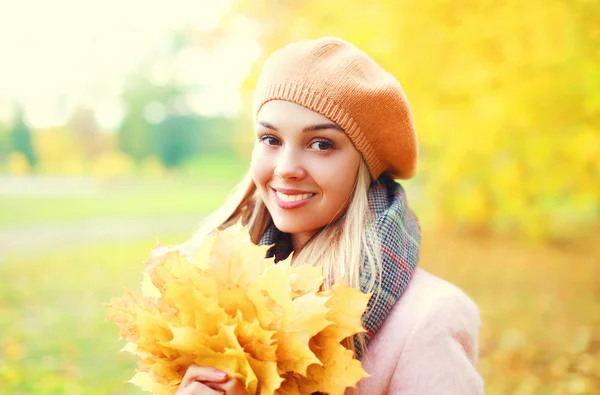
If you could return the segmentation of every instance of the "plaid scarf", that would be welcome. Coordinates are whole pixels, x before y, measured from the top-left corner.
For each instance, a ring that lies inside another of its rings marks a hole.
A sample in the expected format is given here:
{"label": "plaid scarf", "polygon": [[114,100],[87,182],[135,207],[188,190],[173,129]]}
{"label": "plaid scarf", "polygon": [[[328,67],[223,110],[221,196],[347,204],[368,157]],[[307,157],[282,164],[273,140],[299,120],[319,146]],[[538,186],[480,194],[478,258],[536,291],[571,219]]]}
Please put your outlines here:
{"label": "plaid scarf", "polygon": [[[380,236],[378,247],[381,253],[383,272],[383,276],[371,272],[364,263],[360,273],[360,288],[364,293],[367,285],[375,274],[375,291],[381,284],[379,292],[374,294],[370,299],[365,313],[363,317],[363,325],[367,331],[366,338],[367,344],[380,327],[396,302],[407,288],[418,263],[420,240],[420,226],[418,220],[408,205],[405,192],[402,186],[384,173],[380,178],[371,183],[368,193],[369,208],[374,215],[376,235]],[[291,235],[280,231],[271,223],[267,228],[260,241],[259,245],[273,245],[267,252],[267,257],[275,257],[276,262],[286,259],[292,251]],[[363,351],[356,342],[356,357],[360,359]]]}

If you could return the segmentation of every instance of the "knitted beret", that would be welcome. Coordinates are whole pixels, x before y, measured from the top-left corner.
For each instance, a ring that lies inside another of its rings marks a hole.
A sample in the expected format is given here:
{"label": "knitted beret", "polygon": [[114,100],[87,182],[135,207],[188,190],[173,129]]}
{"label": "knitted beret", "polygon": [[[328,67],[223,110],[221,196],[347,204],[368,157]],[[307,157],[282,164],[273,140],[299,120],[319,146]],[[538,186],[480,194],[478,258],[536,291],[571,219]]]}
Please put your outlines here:
{"label": "knitted beret", "polygon": [[389,73],[384,70],[362,51],[353,45],[338,38],[322,38],[315,40],[306,40],[289,44],[270,55],[263,65],[254,94],[254,113],[256,117],[263,104],[271,100],[283,100],[293,102],[321,114],[342,128],[365,160],[372,178],[376,180],[385,170],[395,178],[408,179],[415,175],[418,152],[418,144],[412,116],[407,99],[399,82]]}

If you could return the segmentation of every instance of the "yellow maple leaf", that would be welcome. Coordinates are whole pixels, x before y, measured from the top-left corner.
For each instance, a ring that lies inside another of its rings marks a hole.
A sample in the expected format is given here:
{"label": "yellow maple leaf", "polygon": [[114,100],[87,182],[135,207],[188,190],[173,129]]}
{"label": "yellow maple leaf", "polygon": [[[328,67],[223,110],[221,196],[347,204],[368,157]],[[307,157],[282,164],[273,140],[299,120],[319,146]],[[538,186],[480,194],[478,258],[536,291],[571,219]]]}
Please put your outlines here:
{"label": "yellow maple leaf", "polygon": [[291,271],[287,261],[267,269],[261,279],[264,284],[269,284],[267,291],[271,297],[283,310],[283,318],[279,335],[277,339],[279,345],[276,354],[281,372],[295,371],[305,375],[307,367],[311,364],[320,362],[308,346],[309,339],[331,323],[325,319],[328,310],[325,305],[328,299],[313,293],[306,294],[292,299],[290,280]]}
{"label": "yellow maple leaf", "polygon": [[328,326],[321,332],[324,337],[330,338],[336,341],[340,341],[349,336],[365,331],[362,322],[361,316],[366,308],[371,295],[362,293],[359,289],[348,287],[343,281],[334,285],[330,290],[323,293],[331,296],[325,304],[329,309],[325,317],[332,323]]}
{"label": "yellow maple leaf", "polygon": [[228,316],[224,309],[220,306],[217,299],[213,296],[205,296],[202,291],[198,290],[189,280],[185,282],[170,282],[165,291],[163,297],[166,302],[177,307],[178,311],[175,321],[181,326],[192,326],[211,335],[218,332],[222,323],[228,319]]}
{"label": "yellow maple leaf", "polygon": [[107,319],[116,323],[119,327],[120,333],[120,337],[130,342],[135,342],[139,337],[139,330],[135,324],[136,317],[137,313],[141,308],[136,302],[134,297],[126,290],[124,297],[114,298],[106,305],[107,313]]}
{"label": "yellow maple leaf", "polygon": [[285,312],[290,311],[292,302],[292,291],[289,279],[290,269],[289,264],[286,260],[275,265],[270,266],[265,269],[258,279],[259,285],[274,302],[282,308]]}
{"label": "yellow maple leaf", "polygon": [[300,377],[297,373],[289,372],[283,376],[284,381],[282,382],[280,386],[274,394],[281,395],[304,395],[300,390]]}
{"label": "yellow maple leaf", "polygon": [[245,320],[254,320],[257,316],[257,311],[255,306],[251,299],[248,296],[248,289],[234,286],[230,287],[222,287],[218,292],[218,300],[219,304],[229,316],[234,316],[239,312],[242,314]]}
{"label": "yellow maple leaf", "polygon": [[291,280],[292,278],[291,286],[294,297],[300,296],[310,292],[318,292],[323,283],[322,268],[323,267],[304,265],[291,268]]}
{"label": "yellow maple leaf", "polygon": [[141,283],[141,287],[142,295],[146,297],[155,298],[159,298],[161,295],[161,291],[153,284],[151,276],[148,272],[142,273],[143,279]]}
{"label": "yellow maple leaf", "polygon": [[290,310],[284,312],[284,316],[282,325],[282,329],[287,332],[301,332],[311,337],[318,333],[332,322],[326,319],[329,309],[327,305],[329,297],[313,293],[309,293],[296,298],[292,301]]}
{"label": "yellow maple leaf", "polygon": [[272,259],[265,259],[266,248],[253,245],[245,228],[234,227],[230,230],[214,233],[198,251],[180,251],[174,248],[160,246],[154,249],[142,275],[141,297],[128,292],[107,305],[107,317],[119,326],[120,334],[129,343],[122,349],[139,357],[137,373],[131,381],[145,390],[158,394],[173,394],[191,364],[218,368],[243,382],[249,394],[304,394],[306,389],[335,393],[342,388],[353,386],[366,374],[359,363],[339,341],[362,330],[360,322],[368,297],[342,283],[326,292],[319,291],[323,284],[322,267],[292,267],[289,260],[275,264]]}
{"label": "yellow maple leaf", "polygon": [[149,274],[151,281],[158,291],[162,293],[166,284],[171,281],[188,279],[190,272],[185,257],[180,254],[177,250],[161,246],[152,250],[150,259],[146,264],[146,272]]}
{"label": "yellow maple leaf", "polygon": [[189,354],[185,354],[183,355],[179,355],[169,358],[160,358],[156,356],[151,356],[143,358],[138,364],[138,372],[147,372],[151,380],[166,387],[173,389],[180,384],[182,378],[188,366],[193,363],[193,357]]}
{"label": "yellow maple leaf", "polygon": [[235,330],[236,337],[243,346],[244,349],[249,355],[258,360],[276,362],[276,356],[277,345],[274,336],[277,332],[268,330],[262,327],[259,321],[255,320],[250,322],[238,319],[238,324]]}
{"label": "yellow maple leaf", "polygon": [[248,381],[256,380],[256,376],[253,371],[249,363],[247,355],[244,353],[243,349],[236,349],[228,348],[221,352],[208,353],[196,357],[194,361],[195,364],[201,366],[210,366],[228,373],[229,376],[237,378],[246,384],[247,378],[251,379]]}
{"label": "yellow maple leaf", "polygon": [[306,376],[310,380],[304,380],[300,381],[300,389],[302,393],[310,393],[319,391],[331,395],[344,394],[346,388],[350,387],[354,387],[357,382],[363,378],[368,377],[368,374],[364,371],[360,362],[354,358],[353,352],[347,349],[333,338],[324,336],[318,334],[314,343],[320,345],[311,347],[322,364],[313,364],[308,367]]}
{"label": "yellow maple leaf", "polygon": [[146,354],[138,351],[138,347],[137,344],[129,342],[125,343],[127,344],[119,351],[127,352],[142,357]]}
{"label": "yellow maple leaf", "polygon": [[[210,254],[208,258],[209,263],[208,268],[209,275],[214,278],[217,284],[221,288],[241,288],[245,289],[256,282],[266,266],[272,265],[272,261],[265,259],[266,247],[257,246],[250,242],[247,230],[239,226],[234,226],[225,231],[217,232],[217,234]],[[241,240],[245,240],[245,243],[240,243]]]}
{"label": "yellow maple leaf", "polygon": [[248,361],[255,375],[261,378],[260,382],[257,381],[257,386],[254,390],[256,394],[265,395],[270,395],[275,393],[275,392],[280,386],[284,379],[279,375],[277,363],[274,361],[262,361],[248,356]]}
{"label": "yellow maple leaf", "polygon": [[211,337],[207,340],[206,345],[214,351],[223,352],[228,349],[244,350],[242,346],[238,340],[236,333],[237,324],[232,324],[228,325],[223,325],[217,335]]}
{"label": "yellow maple leaf", "polygon": [[173,337],[169,340],[160,342],[161,345],[169,347],[181,353],[202,353],[211,350],[206,344],[210,336],[196,328],[187,326],[183,327],[176,327],[169,324],[169,329],[171,330]]}
{"label": "yellow maple leaf", "polygon": [[152,393],[156,395],[172,395],[174,391],[166,385],[158,383],[151,378],[149,372],[137,372],[129,381],[129,382],[138,386],[143,390]]}
{"label": "yellow maple leaf", "polygon": [[273,301],[265,290],[258,287],[253,287],[248,290],[248,297],[253,303],[256,309],[257,319],[263,328],[267,329],[271,328],[275,328],[279,326],[283,315],[283,308]]}

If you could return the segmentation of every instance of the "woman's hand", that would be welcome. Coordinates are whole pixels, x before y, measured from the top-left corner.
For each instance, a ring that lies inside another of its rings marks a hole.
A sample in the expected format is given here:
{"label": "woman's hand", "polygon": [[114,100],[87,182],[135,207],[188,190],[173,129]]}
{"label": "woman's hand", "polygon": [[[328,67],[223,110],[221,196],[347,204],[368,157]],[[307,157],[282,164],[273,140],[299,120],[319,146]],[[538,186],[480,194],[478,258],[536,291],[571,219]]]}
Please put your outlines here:
{"label": "woman's hand", "polygon": [[228,395],[247,395],[245,387],[237,378],[229,378],[226,373],[214,368],[192,365],[187,370],[175,395],[219,395],[223,394]]}

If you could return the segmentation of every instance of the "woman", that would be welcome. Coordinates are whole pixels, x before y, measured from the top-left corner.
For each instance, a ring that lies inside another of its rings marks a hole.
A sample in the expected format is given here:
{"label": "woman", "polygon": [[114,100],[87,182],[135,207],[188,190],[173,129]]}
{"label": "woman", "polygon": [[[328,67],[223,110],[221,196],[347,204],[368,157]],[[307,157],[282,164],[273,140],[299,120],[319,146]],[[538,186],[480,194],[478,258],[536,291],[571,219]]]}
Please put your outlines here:
{"label": "woman", "polygon": [[[348,343],[371,376],[361,381],[353,393],[374,395],[379,394],[431,395],[444,394],[483,394],[483,382],[475,368],[480,320],[477,307],[461,290],[447,282],[417,268],[420,238],[419,223],[409,208],[403,188],[393,179],[407,179],[415,175],[418,148],[411,112],[400,84],[364,53],[350,44],[334,37],[293,43],[271,54],[262,68],[254,98],[256,140],[249,174],[229,200],[207,221],[191,244],[195,244],[217,228],[225,228],[241,220],[248,226],[253,243],[272,246],[268,253],[278,261],[292,255],[293,265],[323,265],[327,288],[344,277],[350,285],[373,293],[363,320],[367,332]],[[245,394],[242,383],[211,367],[191,366],[178,389],[177,394]]]}

